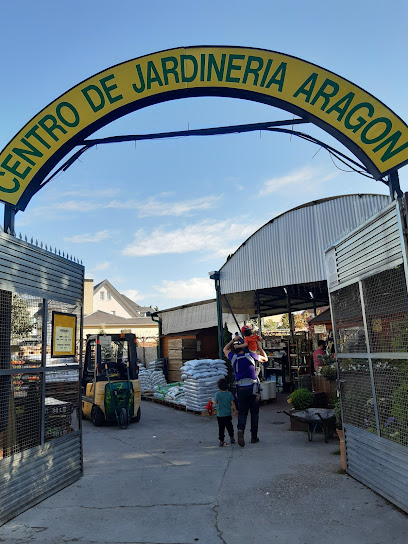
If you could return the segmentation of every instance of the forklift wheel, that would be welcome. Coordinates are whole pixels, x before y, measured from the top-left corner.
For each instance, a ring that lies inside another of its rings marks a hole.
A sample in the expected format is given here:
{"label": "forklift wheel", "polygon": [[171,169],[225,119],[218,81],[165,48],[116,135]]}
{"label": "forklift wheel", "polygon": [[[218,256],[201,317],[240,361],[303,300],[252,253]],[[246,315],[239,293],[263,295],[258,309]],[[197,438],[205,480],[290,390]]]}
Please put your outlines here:
{"label": "forklift wheel", "polygon": [[134,419],[135,422],[139,422],[141,417],[141,410],[139,406],[139,410],[138,408],[137,414]]}
{"label": "forklift wheel", "polygon": [[128,411],[127,410],[124,406],[120,409],[119,416],[119,425],[121,429],[125,429],[128,427],[129,423]]}
{"label": "forklift wheel", "polygon": [[101,426],[105,423],[105,418],[103,413],[101,409],[97,406],[93,406],[91,413],[91,415],[92,423],[96,426]]}

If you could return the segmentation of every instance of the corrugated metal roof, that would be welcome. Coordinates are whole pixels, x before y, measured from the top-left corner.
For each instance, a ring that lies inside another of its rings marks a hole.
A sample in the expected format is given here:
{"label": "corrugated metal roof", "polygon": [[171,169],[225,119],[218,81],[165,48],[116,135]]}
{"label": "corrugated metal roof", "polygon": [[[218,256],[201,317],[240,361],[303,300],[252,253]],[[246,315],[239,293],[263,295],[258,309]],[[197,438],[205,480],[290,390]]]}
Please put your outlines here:
{"label": "corrugated metal roof", "polygon": [[221,290],[223,294],[234,293],[287,285],[302,284],[326,280],[325,250],[337,240],[386,207],[391,201],[390,196],[362,194],[341,196],[315,201],[293,209],[273,219],[246,240],[221,268]]}
{"label": "corrugated metal roof", "polygon": [[174,307],[169,308],[160,310],[155,311],[157,312],[152,312],[153,315],[157,315],[161,316],[163,313],[192,307],[193,306],[199,306],[207,304],[211,304],[215,302],[216,301],[215,297],[214,299],[210,299],[202,301],[198,301],[191,303],[181,305]]}
{"label": "corrugated metal roof", "polygon": [[84,326],[100,326],[101,324],[110,325],[126,325],[130,327],[138,325],[148,325],[154,327],[155,325],[153,321],[149,318],[136,317],[126,318],[116,315],[110,314],[106,312],[101,311],[97,311],[84,317],[83,322]]}
{"label": "corrugated metal roof", "polygon": [[[162,334],[166,335],[194,330],[195,329],[200,330],[211,327],[218,326],[217,307],[216,299],[188,304],[171,309],[156,312],[155,315],[161,316],[162,322]],[[223,323],[234,323],[233,315],[227,313],[223,313]],[[235,317],[240,322],[248,319],[250,317],[247,314],[243,315],[237,313]]]}

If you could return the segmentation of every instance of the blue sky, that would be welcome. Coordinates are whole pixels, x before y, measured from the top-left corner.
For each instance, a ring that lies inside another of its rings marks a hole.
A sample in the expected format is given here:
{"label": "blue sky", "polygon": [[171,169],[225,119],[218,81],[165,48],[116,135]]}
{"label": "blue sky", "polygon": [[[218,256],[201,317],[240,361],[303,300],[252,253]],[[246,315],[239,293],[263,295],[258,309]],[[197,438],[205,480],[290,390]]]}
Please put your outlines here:
{"label": "blue sky", "polygon": [[[90,150],[66,172],[43,188],[16,218],[16,230],[81,258],[86,268],[86,275],[98,282],[105,279],[140,304],[165,308],[216,296],[207,271],[219,269],[231,253],[258,228],[278,214],[314,199],[350,193],[388,193],[384,184],[338,169],[326,152],[315,145],[283,134],[254,133],[116,144]],[[373,94],[407,122],[408,114],[406,57],[408,9],[406,2],[352,1],[335,2],[314,0],[308,2],[183,0],[151,0],[145,3],[135,1],[73,0],[67,2],[18,0],[2,4],[0,115],[0,145],[2,149],[20,128],[46,105],[74,85],[108,67],[142,55],[174,47],[194,45],[228,45],[258,47],[293,55],[339,74]],[[223,98],[192,98],[155,105],[122,118],[95,133],[98,137],[122,134],[162,132],[292,118],[287,112],[254,102]],[[315,126],[307,125],[301,129],[341,150],[341,145]],[[408,190],[408,166],[400,170],[401,189]]]}

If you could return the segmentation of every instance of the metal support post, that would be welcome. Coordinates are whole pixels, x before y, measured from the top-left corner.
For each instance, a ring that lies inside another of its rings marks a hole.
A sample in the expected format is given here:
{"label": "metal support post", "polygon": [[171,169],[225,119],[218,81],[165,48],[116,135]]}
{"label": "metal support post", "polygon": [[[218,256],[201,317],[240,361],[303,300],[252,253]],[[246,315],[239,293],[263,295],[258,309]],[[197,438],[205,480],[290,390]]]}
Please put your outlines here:
{"label": "metal support post", "polygon": [[367,315],[365,303],[365,298],[363,289],[362,284],[362,280],[358,282],[360,297],[361,305],[364,328],[365,337],[367,349],[367,357],[369,365],[370,378],[370,382],[372,393],[373,404],[376,423],[377,436],[381,436],[380,427],[380,423],[378,410],[377,397],[375,385],[373,369],[371,353],[370,339],[368,329],[367,319]]}
{"label": "metal support post", "polygon": [[45,442],[45,415],[46,408],[45,404],[46,394],[46,366],[47,344],[48,339],[47,336],[48,308],[48,300],[43,298],[42,313],[42,358],[41,363],[42,371],[41,376],[42,380],[41,399],[41,444],[43,445]]}
{"label": "metal support post", "polygon": [[315,298],[313,293],[311,292],[309,292],[309,294],[312,299],[314,315],[314,317],[317,317],[317,311]]}
{"label": "metal support post", "polygon": [[224,295],[224,299],[230,311],[230,312],[234,319],[235,323],[237,327],[237,331],[243,340],[244,339],[241,333],[240,327],[238,322],[232,309],[230,305],[226,295]]}
{"label": "metal support post", "polygon": [[390,191],[390,195],[393,200],[395,200],[403,196],[399,181],[399,177],[398,170],[395,170],[388,175],[388,186]]}
{"label": "metal support post", "polygon": [[258,323],[259,335],[262,336],[262,325],[260,309],[259,292],[257,291],[255,292],[256,300],[256,308],[258,320]]}
{"label": "metal support post", "polygon": [[[156,313],[150,315],[152,321],[157,322],[159,327],[158,326],[159,330],[158,335],[159,336],[158,341],[158,359],[162,359],[162,320]],[[153,318],[157,317],[157,320]]]}
{"label": "metal support post", "polygon": [[215,282],[216,298],[217,306],[217,313],[218,335],[218,342],[219,358],[222,359],[223,355],[223,349],[224,345],[223,338],[223,332],[222,309],[222,305],[220,287],[220,271],[215,271],[210,274],[210,279],[213,279]]}
{"label": "metal support post", "polygon": [[290,332],[291,340],[294,341],[294,335],[293,318],[291,310],[290,296],[289,295],[288,290],[285,286],[283,289],[284,289],[286,295],[288,312],[289,322]]}
{"label": "metal support post", "polygon": [[10,233],[14,235],[15,229],[15,216],[17,212],[15,208],[11,205],[9,204],[5,204],[4,207],[4,223],[3,227],[5,232],[7,232],[9,228],[10,229]]}

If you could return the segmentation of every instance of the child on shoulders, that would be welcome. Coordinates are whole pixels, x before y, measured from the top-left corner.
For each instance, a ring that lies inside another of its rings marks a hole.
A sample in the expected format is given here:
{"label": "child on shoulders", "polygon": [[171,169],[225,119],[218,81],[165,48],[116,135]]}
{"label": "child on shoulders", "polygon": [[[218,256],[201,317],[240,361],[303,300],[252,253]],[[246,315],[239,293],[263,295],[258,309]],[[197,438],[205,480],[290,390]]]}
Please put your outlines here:
{"label": "child on shoulders", "polygon": [[257,353],[262,346],[261,342],[262,338],[258,335],[253,333],[251,325],[245,325],[240,329],[244,337],[244,342],[241,347],[246,348],[251,352]]}

